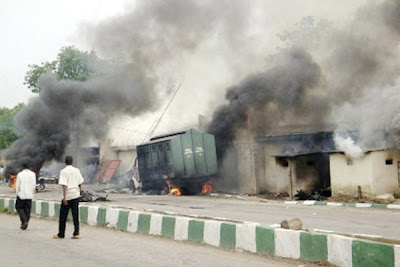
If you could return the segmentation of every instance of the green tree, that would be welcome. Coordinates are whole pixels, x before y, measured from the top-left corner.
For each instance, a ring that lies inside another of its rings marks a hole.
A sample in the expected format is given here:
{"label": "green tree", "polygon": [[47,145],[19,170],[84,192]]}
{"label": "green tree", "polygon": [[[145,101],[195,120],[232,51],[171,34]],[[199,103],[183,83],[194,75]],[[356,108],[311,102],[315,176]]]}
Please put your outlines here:
{"label": "green tree", "polygon": [[20,136],[17,130],[14,125],[14,118],[19,111],[24,107],[24,104],[20,103],[14,107],[10,109],[5,107],[1,108],[0,109],[0,150],[4,149],[8,147],[16,140],[21,137]]}
{"label": "green tree", "polygon": [[34,93],[38,93],[40,89],[38,82],[41,75],[49,71],[54,73],[58,80],[66,79],[68,80],[85,81],[94,76],[97,68],[102,61],[99,59],[93,51],[89,52],[82,51],[73,46],[67,46],[61,48],[56,60],[51,62],[42,62],[41,65],[29,65],[29,69],[25,76],[25,80],[24,84]]}

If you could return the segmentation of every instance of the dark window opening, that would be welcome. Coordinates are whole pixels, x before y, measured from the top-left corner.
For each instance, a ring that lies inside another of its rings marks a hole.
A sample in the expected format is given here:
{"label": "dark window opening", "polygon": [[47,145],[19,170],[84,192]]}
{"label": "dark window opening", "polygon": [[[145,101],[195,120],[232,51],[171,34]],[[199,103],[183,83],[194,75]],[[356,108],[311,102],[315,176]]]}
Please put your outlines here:
{"label": "dark window opening", "polygon": [[388,165],[393,165],[393,160],[391,159],[386,159],[385,164]]}
{"label": "dark window opening", "polygon": [[307,166],[314,166],[314,161],[307,161]]}
{"label": "dark window opening", "polygon": [[289,165],[289,163],[287,159],[285,158],[280,157],[276,157],[275,159],[277,164],[278,164],[283,167],[288,167]]}

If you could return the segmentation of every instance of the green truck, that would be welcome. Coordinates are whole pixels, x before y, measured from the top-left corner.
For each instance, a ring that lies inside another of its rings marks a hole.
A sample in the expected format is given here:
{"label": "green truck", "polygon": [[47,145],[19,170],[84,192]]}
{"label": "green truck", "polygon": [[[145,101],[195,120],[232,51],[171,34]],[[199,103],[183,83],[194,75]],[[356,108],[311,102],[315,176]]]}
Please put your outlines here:
{"label": "green truck", "polygon": [[200,132],[191,128],[190,130],[158,136],[153,138],[147,143],[137,146],[138,162],[139,173],[143,191],[154,190],[162,190],[167,189],[167,180],[175,187],[183,188],[184,193],[192,194],[199,193],[204,183],[210,180],[213,176],[217,174],[218,168],[214,135]]}

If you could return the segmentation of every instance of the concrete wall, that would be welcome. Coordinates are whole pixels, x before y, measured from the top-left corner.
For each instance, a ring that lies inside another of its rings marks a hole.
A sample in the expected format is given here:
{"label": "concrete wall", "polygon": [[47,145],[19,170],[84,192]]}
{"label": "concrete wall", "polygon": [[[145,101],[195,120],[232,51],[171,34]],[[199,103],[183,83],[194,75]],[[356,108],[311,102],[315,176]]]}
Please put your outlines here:
{"label": "concrete wall", "polygon": [[[358,186],[361,186],[361,189],[363,197],[372,198],[377,195],[385,193],[393,193],[395,189],[399,187],[398,168],[398,161],[400,161],[399,153],[395,151],[375,151],[365,154],[364,158],[351,160],[351,164],[348,164],[348,159],[344,154],[336,153],[330,155],[331,179],[332,195],[335,196],[345,195],[352,196],[358,196]],[[391,160],[393,164],[386,164],[386,160]]]}
{"label": "concrete wall", "polygon": [[349,160],[344,154],[338,153],[330,154],[330,170],[331,184],[332,196],[336,197],[339,196],[358,196],[358,186],[361,186],[363,196],[370,197],[373,195],[372,157],[370,153],[365,154],[365,156],[359,159],[355,159]]}
{"label": "concrete wall", "polygon": [[134,161],[137,155],[136,152],[136,148],[126,149],[117,149],[112,147],[110,141],[111,140],[102,140],[100,143],[100,152],[99,159],[100,157],[100,162],[103,160],[121,160],[120,166],[118,168],[116,172],[116,175],[120,175],[131,169],[134,163]]}
{"label": "concrete wall", "polygon": [[122,161],[121,162],[119,168],[120,172],[124,173],[124,172],[128,171],[133,167],[135,159],[137,156],[136,149],[133,149],[129,150],[118,150],[118,159]]}
{"label": "concrete wall", "polygon": [[[399,187],[398,172],[398,161],[400,161],[400,157],[398,151],[377,151],[375,152],[371,152],[372,160],[373,184],[373,194],[376,195],[387,193],[393,193],[395,189]],[[387,160],[391,160],[393,164],[388,164]]]}

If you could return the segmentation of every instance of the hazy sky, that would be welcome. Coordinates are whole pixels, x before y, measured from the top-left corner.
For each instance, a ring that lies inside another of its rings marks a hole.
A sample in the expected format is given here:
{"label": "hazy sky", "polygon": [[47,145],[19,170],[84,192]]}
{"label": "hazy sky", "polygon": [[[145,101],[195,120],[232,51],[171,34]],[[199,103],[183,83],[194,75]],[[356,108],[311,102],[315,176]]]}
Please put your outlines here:
{"label": "hazy sky", "polygon": [[33,1],[25,0],[2,0],[0,3],[0,34],[1,41],[0,48],[0,56],[2,64],[0,66],[0,107],[12,107],[20,102],[27,102],[29,98],[33,95],[24,83],[24,76],[28,69],[28,64],[39,64],[44,61],[54,60],[61,47],[78,43],[75,37],[75,34],[80,24],[84,22],[96,22],[105,18],[122,13],[130,5],[132,5],[132,1],[122,0],[86,0],[82,1],[74,0],[62,1],[46,0],[37,0]]}
{"label": "hazy sky", "polygon": [[[37,0],[33,1],[23,0],[0,0],[0,34],[1,38],[0,55],[2,62],[0,66],[0,107],[12,107],[20,102],[27,102],[32,95],[24,83],[24,76],[28,69],[28,64],[39,64],[44,61],[54,60],[61,47],[67,45],[76,45],[81,49],[91,49],[82,45],[77,38],[77,31],[82,23],[86,22],[95,23],[105,18],[123,13],[134,5],[134,0],[86,0],[82,1],[74,0]],[[303,16],[313,16],[323,18],[337,18],[338,13],[343,19],[351,16],[364,0],[354,0],[348,1],[344,4],[329,0],[265,0],[269,9],[268,25],[263,26],[261,35],[268,35],[275,36],[279,30],[295,23]]]}

